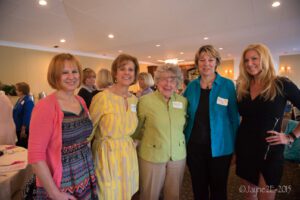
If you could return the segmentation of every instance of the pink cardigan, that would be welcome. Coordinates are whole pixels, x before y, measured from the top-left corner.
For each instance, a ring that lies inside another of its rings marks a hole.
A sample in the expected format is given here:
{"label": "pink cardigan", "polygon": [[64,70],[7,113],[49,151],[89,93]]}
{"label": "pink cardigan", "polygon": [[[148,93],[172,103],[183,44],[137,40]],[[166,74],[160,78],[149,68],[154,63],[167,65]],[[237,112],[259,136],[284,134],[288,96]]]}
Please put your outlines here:
{"label": "pink cardigan", "polygon": [[[61,181],[62,177],[62,164],[61,160],[62,140],[62,123],[64,115],[60,107],[56,97],[55,93],[53,93],[44,99],[40,100],[33,110],[31,118],[28,151],[28,162],[31,164],[36,163],[40,161],[46,161],[52,175],[54,181],[58,188],[60,188]],[[81,97],[77,96],[76,97],[80,102],[86,112],[88,113],[88,110],[84,101]],[[37,177],[37,186],[42,186],[42,184]]]}

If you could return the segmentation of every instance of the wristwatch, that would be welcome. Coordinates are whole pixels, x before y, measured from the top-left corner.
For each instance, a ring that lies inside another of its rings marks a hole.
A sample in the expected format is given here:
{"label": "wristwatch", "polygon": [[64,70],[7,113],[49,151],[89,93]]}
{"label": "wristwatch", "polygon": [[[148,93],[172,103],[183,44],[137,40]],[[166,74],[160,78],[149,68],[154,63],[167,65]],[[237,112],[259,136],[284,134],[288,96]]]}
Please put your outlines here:
{"label": "wristwatch", "polygon": [[288,135],[292,137],[294,141],[297,140],[297,136],[293,133],[295,132],[290,132]]}

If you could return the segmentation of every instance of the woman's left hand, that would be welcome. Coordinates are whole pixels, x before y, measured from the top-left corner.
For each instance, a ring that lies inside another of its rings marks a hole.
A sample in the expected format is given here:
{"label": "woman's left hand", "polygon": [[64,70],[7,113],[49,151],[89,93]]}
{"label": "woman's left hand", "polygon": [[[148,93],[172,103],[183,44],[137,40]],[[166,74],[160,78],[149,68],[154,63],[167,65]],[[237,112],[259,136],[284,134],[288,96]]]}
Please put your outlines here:
{"label": "woman's left hand", "polygon": [[280,133],[276,131],[270,130],[272,131],[268,131],[266,132],[272,135],[268,137],[267,136],[266,141],[271,145],[286,144],[288,144],[289,140],[287,135],[283,133]]}

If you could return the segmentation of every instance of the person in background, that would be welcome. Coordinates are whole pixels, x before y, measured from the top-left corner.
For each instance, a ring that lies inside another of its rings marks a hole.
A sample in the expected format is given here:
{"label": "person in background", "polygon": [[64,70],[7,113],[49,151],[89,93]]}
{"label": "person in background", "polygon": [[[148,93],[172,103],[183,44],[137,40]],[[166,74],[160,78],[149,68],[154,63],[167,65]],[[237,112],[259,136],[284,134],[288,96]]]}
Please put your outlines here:
{"label": "person in background", "polygon": [[33,110],[30,128],[30,132],[28,154],[28,160],[31,165],[36,176],[36,199],[71,200],[80,199],[97,200],[97,186],[91,150],[88,144],[87,137],[92,133],[92,123],[90,119],[88,110],[83,99],[75,94],[75,90],[79,87],[82,73],[80,64],[76,58],[70,54],[62,53],[53,57],[49,65],[47,77],[49,85],[56,91],[40,100]]}
{"label": "person in background", "polygon": [[97,78],[97,85],[98,89],[100,92],[111,86],[113,83],[113,79],[111,73],[108,69],[102,69],[98,71]]}
{"label": "person in background", "polygon": [[184,79],[182,83],[181,88],[176,92],[179,94],[183,95],[184,92],[186,88],[190,81],[189,79]]}
{"label": "person in background", "polygon": [[[283,167],[284,157],[283,159],[284,144],[290,144],[300,137],[300,125],[297,126],[294,131],[288,134],[280,133],[282,120],[287,100],[290,100],[294,106],[300,108],[300,92],[296,85],[287,78],[276,76],[271,54],[268,48],[262,44],[250,44],[243,52],[240,63],[240,73],[237,82],[237,89],[239,113],[242,119],[238,132],[236,144],[236,172],[238,176],[242,178],[243,182],[242,184],[252,192],[245,193],[245,198],[250,199],[275,199],[276,189],[279,185],[283,171]],[[260,188],[260,192],[255,192]]]}
{"label": "person in background", "polygon": [[292,119],[297,120],[295,121],[300,121],[300,111],[297,107],[293,106],[292,109]]}
{"label": "person in background", "polygon": [[85,68],[83,71],[82,86],[78,93],[78,95],[82,97],[84,99],[87,106],[89,108],[90,105],[92,100],[93,96],[99,92],[96,88],[95,84],[96,80],[96,75],[95,71],[89,68]]}
{"label": "person in background", "polygon": [[29,127],[31,116],[32,111],[34,106],[34,102],[29,93],[30,93],[30,88],[28,84],[24,82],[18,82],[20,83],[16,83],[16,91],[17,95],[19,98],[16,103],[13,109],[13,117],[16,129],[16,131],[18,139],[17,146],[21,146],[25,148],[27,148],[28,145]]}
{"label": "person in background", "polygon": [[13,119],[13,108],[12,104],[10,100],[1,89],[1,86],[0,87],[0,106],[1,110],[0,115],[0,145],[15,145],[17,141],[17,138],[15,129],[15,125]]}
{"label": "person in background", "polygon": [[179,200],[181,187],[183,178],[186,160],[186,151],[185,140],[183,132],[186,120],[186,116],[187,100],[176,93],[177,87],[182,81],[182,74],[180,68],[176,65],[167,64],[159,67],[155,72],[155,83],[157,87],[156,91],[140,98],[138,105],[138,111],[139,125],[133,138],[140,140],[138,149],[140,177],[140,200],[158,200],[162,189],[164,199]]}
{"label": "person in background", "polygon": [[194,196],[196,200],[227,200],[227,181],[232,155],[234,151],[234,147],[236,135],[239,123],[239,117],[237,105],[237,101],[234,83],[232,81],[221,76],[216,72],[216,68],[220,65],[221,59],[219,52],[212,45],[206,45],[199,48],[195,56],[195,64],[198,68],[200,76],[196,79],[190,82],[183,95],[187,98],[189,104],[187,109],[187,113],[189,117],[185,130],[185,134],[187,143],[187,162],[191,175]]}
{"label": "person in background", "polygon": [[151,74],[150,73],[142,72],[138,75],[138,81],[140,89],[137,93],[136,95],[139,99],[142,96],[153,92],[154,91],[150,88],[154,85],[154,81]]}
{"label": "person in background", "polygon": [[99,190],[99,200],[106,199],[115,199],[130,200],[138,189],[138,179],[139,175],[136,148],[131,136],[134,132],[137,126],[138,122],[136,111],[136,106],[138,99],[128,91],[130,85],[135,84],[139,70],[139,65],[136,58],[126,54],[121,54],[113,61],[111,70],[114,83],[112,86],[99,93],[93,98],[90,109],[91,116],[94,127],[93,131],[94,135],[89,138],[90,140],[94,139],[92,145],[93,155],[98,182]]}

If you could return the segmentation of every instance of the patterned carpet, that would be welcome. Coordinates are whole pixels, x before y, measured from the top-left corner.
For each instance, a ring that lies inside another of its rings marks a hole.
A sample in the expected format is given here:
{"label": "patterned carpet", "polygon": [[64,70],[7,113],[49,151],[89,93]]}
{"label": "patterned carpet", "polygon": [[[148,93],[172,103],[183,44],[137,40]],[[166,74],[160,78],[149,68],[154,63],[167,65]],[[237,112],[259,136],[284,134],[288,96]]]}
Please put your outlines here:
{"label": "patterned carpet", "polygon": [[[279,189],[282,191],[278,191],[276,196],[276,200],[300,200],[300,165],[294,163],[286,162],[284,168],[284,172],[281,183]],[[238,191],[240,186],[241,186],[240,181],[240,180],[235,174],[235,165],[231,166],[230,171],[228,183],[228,200],[243,200],[243,193]],[[184,200],[193,200],[193,196],[190,177],[188,170],[186,169],[184,178],[183,183],[181,199]],[[291,188],[290,192],[289,193],[285,192]]]}

